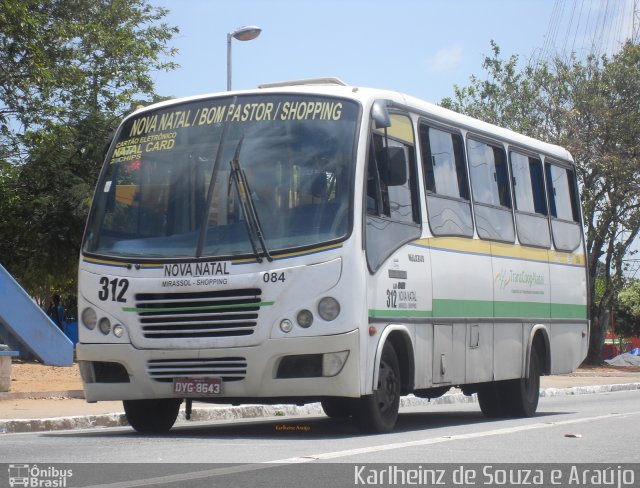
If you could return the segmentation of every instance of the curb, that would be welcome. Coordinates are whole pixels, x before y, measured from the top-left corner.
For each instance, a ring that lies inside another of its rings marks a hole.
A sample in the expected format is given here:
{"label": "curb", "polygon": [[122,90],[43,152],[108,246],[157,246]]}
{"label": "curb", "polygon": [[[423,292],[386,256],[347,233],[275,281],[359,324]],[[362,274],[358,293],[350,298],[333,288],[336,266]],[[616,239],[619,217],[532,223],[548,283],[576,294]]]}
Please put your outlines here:
{"label": "curb", "polygon": [[31,392],[0,392],[0,401],[7,400],[40,399],[58,399],[62,398],[81,399],[85,398],[83,390],[65,390],[63,391]]}
{"label": "curb", "polygon": [[[177,421],[178,425],[193,421],[233,420],[269,417],[293,417],[307,415],[324,415],[320,403],[313,403],[304,406],[286,405],[259,405],[204,407],[193,409],[190,421],[186,420],[184,410],[180,412]],[[0,434],[85,429],[101,427],[117,427],[129,425],[123,412],[108,414],[72,416],[41,419],[16,419],[0,420]],[[600,385],[563,388],[547,388],[540,391],[540,397],[549,397],[578,395],[640,390],[640,383]],[[455,391],[431,400],[419,398],[412,395],[401,398],[401,407],[421,407],[433,404],[477,403],[476,395],[468,396]],[[61,394],[71,392],[47,392],[38,395],[51,394],[55,396],[41,398],[59,398]],[[34,394],[26,393],[24,398],[35,398]]]}

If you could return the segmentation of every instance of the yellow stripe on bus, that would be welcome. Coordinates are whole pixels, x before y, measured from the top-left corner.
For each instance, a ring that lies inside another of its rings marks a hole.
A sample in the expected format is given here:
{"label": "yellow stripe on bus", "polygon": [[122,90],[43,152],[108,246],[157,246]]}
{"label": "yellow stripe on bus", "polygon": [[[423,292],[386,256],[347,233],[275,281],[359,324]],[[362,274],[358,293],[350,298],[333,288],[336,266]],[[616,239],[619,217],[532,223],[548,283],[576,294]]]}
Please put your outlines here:
{"label": "yellow stripe on bus", "polygon": [[577,250],[576,252],[564,252],[555,250],[539,249],[510,244],[486,241],[474,239],[451,237],[419,239],[414,243],[420,245],[434,249],[441,249],[445,251],[449,251],[478,254],[489,256],[509,258],[580,266],[584,266],[586,261],[585,256]]}

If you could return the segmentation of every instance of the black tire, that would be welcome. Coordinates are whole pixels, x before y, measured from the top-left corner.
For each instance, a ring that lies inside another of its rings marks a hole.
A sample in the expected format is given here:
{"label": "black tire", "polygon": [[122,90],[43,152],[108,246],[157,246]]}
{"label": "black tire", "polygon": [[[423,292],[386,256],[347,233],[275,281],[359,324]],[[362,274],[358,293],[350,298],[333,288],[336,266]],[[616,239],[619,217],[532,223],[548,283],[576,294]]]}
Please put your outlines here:
{"label": "black tire", "polygon": [[378,384],[372,395],[363,396],[353,403],[352,416],[361,430],[368,433],[384,433],[392,431],[397,421],[399,408],[401,387],[401,378],[398,358],[392,345],[387,342],[383,348],[380,362]]}
{"label": "black tire", "polygon": [[516,417],[530,417],[535,415],[539,400],[541,365],[540,357],[536,348],[534,344],[531,350],[529,368],[529,377],[507,382],[505,386],[505,400],[506,412],[509,416]]}
{"label": "black tire", "polygon": [[345,398],[325,398],[321,403],[322,408],[326,415],[331,418],[344,418],[350,416],[351,412],[350,405],[350,400]]}
{"label": "black tire", "polygon": [[174,424],[177,418],[182,399],[151,399],[149,400],[123,400],[123,406],[129,423],[137,432],[148,434],[160,434],[168,432]]}
{"label": "black tire", "polygon": [[504,416],[505,412],[504,407],[504,403],[502,394],[502,386],[500,382],[491,382],[484,385],[477,392],[478,401],[481,410],[484,415],[489,418],[498,418]]}
{"label": "black tire", "polygon": [[530,417],[534,415],[537,409],[539,398],[541,366],[541,361],[536,347],[532,345],[529,367],[529,377],[520,379],[487,383],[478,390],[478,401],[483,414],[488,418],[511,417]]}

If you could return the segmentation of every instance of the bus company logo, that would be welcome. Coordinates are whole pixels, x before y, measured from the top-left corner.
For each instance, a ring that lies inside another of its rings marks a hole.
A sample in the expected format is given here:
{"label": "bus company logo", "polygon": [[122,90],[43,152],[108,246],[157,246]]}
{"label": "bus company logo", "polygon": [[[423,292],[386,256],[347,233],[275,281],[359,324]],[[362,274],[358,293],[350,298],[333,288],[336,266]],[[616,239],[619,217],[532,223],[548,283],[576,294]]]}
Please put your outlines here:
{"label": "bus company logo", "polygon": [[503,268],[500,272],[497,273],[494,280],[499,289],[504,289],[510,284],[511,280],[511,273],[507,271],[507,270]]}
{"label": "bus company logo", "polygon": [[500,289],[505,289],[510,285],[517,287],[525,287],[530,288],[536,286],[545,286],[545,276],[542,274],[531,272],[509,270],[503,269],[496,274],[494,279],[496,286]]}
{"label": "bus company logo", "polygon": [[51,466],[41,468],[37,465],[21,464],[9,464],[8,468],[9,478],[9,486],[12,488],[17,487],[40,488],[66,488],[68,479],[72,477],[73,473],[71,469],[61,469]]}

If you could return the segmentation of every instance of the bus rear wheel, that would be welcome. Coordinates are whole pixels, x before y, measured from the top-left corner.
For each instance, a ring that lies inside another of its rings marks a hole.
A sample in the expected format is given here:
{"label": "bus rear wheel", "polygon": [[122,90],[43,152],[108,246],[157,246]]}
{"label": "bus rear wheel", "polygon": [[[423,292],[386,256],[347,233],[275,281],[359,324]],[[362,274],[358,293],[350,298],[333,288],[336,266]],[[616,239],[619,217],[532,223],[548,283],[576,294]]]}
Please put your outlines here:
{"label": "bus rear wheel", "polygon": [[534,415],[537,409],[539,398],[541,367],[541,361],[540,356],[535,345],[531,349],[529,368],[529,376],[526,378],[488,383],[480,388],[477,393],[479,406],[484,415],[489,418],[508,417],[530,417]]}
{"label": "bus rear wheel", "polygon": [[497,418],[505,415],[504,405],[503,391],[504,385],[500,382],[491,382],[484,385],[478,390],[477,395],[479,405],[482,412],[487,418]]}
{"label": "bus rear wheel", "polygon": [[160,434],[168,432],[174,424],[177,418],[182,399],[150,399],[148,400],[124,400],[123,404],[126,416],[129,423],[137,432],[148,434]]}
{"label": "bus rear wheel", "polygon": [[528,377],[506,382],[505,389],[505,404],[506,412],[509,416],[516,417],[530,417],[534,415],[537,409],[539,400],[541,365],[540,357],[536,347],[532,346],[530,355],[529,372]]}
{"label": "bus rear wheel", "polygon": [[380,363],[377,387],[371,395],[366,395],[355,401],[352,411],[352,415],[358,426],[362,431],[370,433],[382,433],[389,432],[394,428],[397,421],[399,408],[401,387],[401,380],[399,363],[396,352],[391,344],[387,342],[383,348]]}

